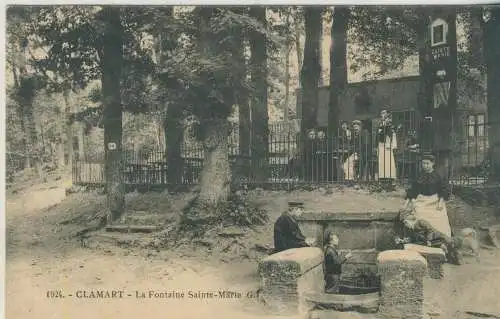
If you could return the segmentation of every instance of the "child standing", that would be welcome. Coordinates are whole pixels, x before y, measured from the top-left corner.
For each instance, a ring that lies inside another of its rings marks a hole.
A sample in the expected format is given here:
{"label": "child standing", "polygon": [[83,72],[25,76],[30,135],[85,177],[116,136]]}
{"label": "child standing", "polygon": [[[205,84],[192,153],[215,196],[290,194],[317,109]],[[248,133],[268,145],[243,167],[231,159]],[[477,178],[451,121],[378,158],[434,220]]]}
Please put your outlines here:
{"label": "child standing", "polygon": [[339,287],[342,264],[346,262],[352,255],[350,252],[345,255],[340,254],[338,251],[339,240],[338,236],[333,233],[332,230],[326,230],[324,238],[325,247],[324,252],[325,256],[324,263],[325,289],[325,293],[339,293]]}

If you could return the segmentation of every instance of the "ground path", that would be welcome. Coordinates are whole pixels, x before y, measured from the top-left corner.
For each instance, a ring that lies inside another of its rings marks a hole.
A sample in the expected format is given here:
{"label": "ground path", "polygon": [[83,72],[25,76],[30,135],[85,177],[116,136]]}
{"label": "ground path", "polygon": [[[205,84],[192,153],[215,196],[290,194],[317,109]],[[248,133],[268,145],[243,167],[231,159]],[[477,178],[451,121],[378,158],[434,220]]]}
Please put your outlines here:
{"label": "ground path", "polygon": [[[58,209],[39,211],[33,201],[21,203],[19,198],[12,198],[7,206],[6,314],[8,319],[43,318],[138,318],[145,317],[149,319],[164,318],[274,318],[265,314],[255,300],[244,298],[237,300],[177,299],[135,299],[135,291],[199,291],[230,290],[244,293],[256,291],[258,283],[255,261],[247,260],[224,263],[198,257],[195,253],[162,251],[151,254],[147,251],[119,248],[96,250],[82,248],[80,243],[62,235],[68,229],[56,224],[68,216],[72,205],[79,209],[98,210],[102,208],[102,204],[86,198],[80,203],[73,198],[71,204],[63,202]],[[467,310],[500,314],[499,295],[500,269],[500,258],[496,251],[483,251],[483,259],[479,266],[472,261],[463,267],[446,267],[447,277],[442,281],[428,281],[426,303],[442,318],[469,318],[462,313]],[[105,290],[124,290],[134,296],[120,300],[104,300],[68,298],[62,299],[46,299],[47,290],[62,290],[64,294],[76,294],[76,291]],[[275,194],[258,196],[260,201],[273,210],[273,219],[286,205],[288,199],[307,200],[308,197],[319,198],[318,194],[303,195],[291,193],[278,198]],[[329,201],[328,206],[342,207],[343,203],[348,206],[355,202],[360,203],[362,199],[347,192],[342,196],[343,201]],[[262,243],[270,241],[269,224],[261,232]],[[366,195],[363,200],[370,205],[375,205]],[[401,202],[400,198],[392,201],[392,205]]]}

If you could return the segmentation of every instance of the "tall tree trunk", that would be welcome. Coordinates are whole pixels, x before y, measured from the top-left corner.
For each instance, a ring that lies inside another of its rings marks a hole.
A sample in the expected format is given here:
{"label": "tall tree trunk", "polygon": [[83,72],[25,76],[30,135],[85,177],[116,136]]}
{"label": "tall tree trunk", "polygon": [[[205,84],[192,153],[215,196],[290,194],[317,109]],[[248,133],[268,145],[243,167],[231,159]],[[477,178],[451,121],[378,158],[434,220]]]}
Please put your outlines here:
{"label": "tall tree trunk", "polygon": [[[67,165],[69,169],[72,169],[73,165],[74,150],[73,149],[73,128],[72,113],[72,109],[69,97],[70,92],[69,89],[64,89],[63,95],[65,106],[66,126],[65,124],[66,142],[66,151],[68,155],[67,160]],[[64,152],[63,154],[63,160],[64,158]]]}
{"label": "tall tree trunk", "polygon": [[433,79],[432,56],[430,42],[429,18],[430,12],[427,8],[419,8],[418,10],[419,20],[417,32],[417,44],[419,56],[419,75],[418,112],[420,115],[421,125],[418,134],[422,150],[426,152],[431,152],[433,145],[433,136],[432,123],[429,119],[432,117],[433,109]]}
{"label": "tall tree trunk", "polygon": [[[255,163],[252,170],[255,175],[253,177],[258,181],[266,181],[268,174],[268,137],[269,133],[268,120],[268,95],[267,72],[267,40],[265,34],[252,31],[250,35],[251,58],[250,62],[251,68],[251,78],[255,91],[251,99],[252,133],[252,159]],[[262,24],[267,29],[266,8],[261,6],[252,6],[249,14]]]}
{"label": "tall tree trunk", "polygon": [[59,138],[55,145],[56,155],[56,164],[58,169],[64,169],[65,165],[65,146],[64,142],[66,138],[66,134],[65,129],[66,128],[65,124],[67,121],[65,114],[65,108],[64,110],[65,105],[64,104],[57,109],[58,119],[58,132]]}
{"label": "tall tree trunk", "polygon": [[165,133],[167,158],[166,157],[167,165],[167,180],[170,187],[174,187],[182,184],[182,176],[184,168],[184,164],[181,155],[181,146],[183,142],[183,127],[181,126],[182,114],[182,109],[176,104],[170,104],[167,108],[166,116],[164,120]]}
{"label": "tall tree trunk", "polygon": [[500,9],[496,7],[492,10],[490,19],[485,26],[485,37],[484,41],[487,72],[487,102],[489,129],[488,135],[489,139],[490,157],[490,174],[492,182],[500,183],[500,84],[500,63],[497,62],[500,61]]}
{"label": "tall tree trunk", "polygon": [[65,141],[62,139],[57,143],[56,148],[57,157],[56,160],[57,161],[56,165],[58,169],[63,169],[65,166],[65,149],[63,141]]}
{"label": "tall tree trunk", "polygon": [[[43,180],[44,176],[42,166],[41,150],[40,148],[36,125],[35,116],[33,108],[33,97],[27,97],[27,96],[22,99],[23,101],[23,112],[27,145],[28,151],[28,155],[29,159],[26,160],[32,165],[34,165],[36,171],[40,179]],[[26,81],[34,81],[34,78],[27,78]]]}
{"label": "tall tree trunk", "polygon": [[[27,152],[28,148],[27,147],[27,142],[25,134],[24,133],[21,139],[22,146],[21,144],[20,149],[25,150],[26,156],[25,155],[25,160],[23,166],[23,168],[28,168],[31,166],[30,159]],[[16,63],[12,62],[11,61],[11,65],[14,81],[14,86],[17,91],[19,90],[20,86],[20,81],[19,76],[17,71],[17,67]],[[22,111],[22,105],[20,105],[18,109],[16,111],[18,115],[20,121],[20,125],[24,132],[26,132],[25,127],[24,115]]]}
{"label": "tall tree trunk", "polygon": [[304,49],[304,61],[300,75],[301,79],[302,97],[302,127],[301,131],[303,135],[307,130],[315,128],[317,124],[318,90],[318,86],[321,70],[319,49],[320,51],[321,17],[322,9],[319,7],[311,7],[305,7],[305,29],[306,35]]}
{"label": "tall tree trunk", "polygon": [[[290,58],[291,44],[288,36],[287,35],[285,50],[286,50],[285,55],[285,98],[284,117],[284,121],[288,127],[289,118],[290,90]],[[290,30],[290,17],[291,13],[289,8],[286,14],[286,30]]]}
{"label": "tall tree trunk", "polygon": [[340,119],[339,117],[341,112],[340,107],[339,98],[347,84],[347,35],[349,16],[349,8],[339,6],[334,8],[331,30],[330,63],[330,80],[329,101],[328,124],[330,134],[336,135]]}
{"label": "tall tree trunk", "polygon": [[28,126],[26,123],[26,116],[22,110],[25,107],[21,107],[19,111],[20,124],[23,131],[22,136],[22,148],[24,151],[24,162],[23,167],[24,169],[31,168],[31,157],[29,145],[30,144],[30,140],[27,133],[28,131]]}
{"label": "tall tree trunk", "polygon": [[301,34],[301,26],[299,22],[299,20],[300,20],[298,16],[301,14],[300,11],[295,8],[294,29],[295,46],[297,58],[297,62],[298,70],[302,70],[303,58],[303,50],[301,46],[301,40],[300,42]]}
{"label": "tall tree trunk", "polygon": [[122,66],[123,52],[123,31],[120,18],[120,7],[107,6],[103,8],[102,16],[106,25],[105,33],[103,37],[102,64],[102,86],[104,110],[103,112],[104,132],[106,189],[108,206],[108,223],[112,223],[121,216],[124,210],[125,202],[125,190],[122,173],[122,122],[121,85],[120,85]]}
{"label": "tall tree trunk", "polygon": [[[239,122],[239,142],[240,154],[246,158],[249,156],[250,146],[250,114],[248,93],[243,91],[239,92],[236,92],[236,102],[238,106]],[[236,54],[242,66],[241,71],[236,75],[237,81],[242,82],[246,81],[248,69],[248,60],[245,53],[247,45],[245,39],[247,35],[243,28],[237,27],[235,30],[235,38],[237,50]],[[241,7],[237,7],[232,10],[238,14],[244,14],[245,10]]]}
{"label": "tall tree trunk", "polygon": [[[241,156],[245,157],[245,162],[250,155],[250,145],[251,141],[250,132],[251,131],[250,124],[250,108],[249,97],[247,92],[241,92],[238,97],[239,125],[239,143]],[[244,64],[247,64],[246,60]]]}
{"label": "tall tree trunk", "polygon": [[[248,90],[236,90],[236,104],[238,105],[239,143],[240,156],[237,161],[237,164],[233,167],[236,169],[232,172],[233,176],[233,180],[237,180],[236,176],[241,177],[248,177],[250,170],[250,146],[251,140],[250,133],[251,129],[250,124],[250,114],[249,95]],[[236,27],[234,30],[234,35],[236,50],[236,56],[238,57],[239,63],[242,66],[235,75],[237,83],[246,83],[249,70],[249,62],[246,54],[247,44],[248,46],[247,39],[248,35],[243,27]],[[241,7],[237,7],[232,10],[237,14],[243,15],[247,9]]]}
{"label": "tall tree trunk", "polygon": [[321,74],[320,56],[319,52],[320,48],[321,23],[322,9],[318,7],[311,6],[304,9],[305,23],[305,32],[304,61],[300,75],[301,85],[301,125],[299,147],[302,151],[302,161],[306,175],[302,176],[307,180],[312,180],[312,175],[314,158],[312,157],[312,142],[308,138],[308,131],[315,128],[317,124],[318,92],[318,85]]}
{"label": "tall tree trunk", "polygon": [[[228,200],[230,192],[231,172],[229,161],[228,146],[228,123],[227,118],[235,101],[234,96],[234,90],[225,87],[223,83],[218,82],[213,78],[220,78],[227,77],[227,74],[216,74],[212,77],[208,77],[207,84],[217,91],[218,94],[222,95],[223,101],[212,98],[206,100],[207,106],[201,114],[201,134],[204,150],[204,159],[203,168],[200,178],[200,191],[198,195],[196,203],[201,207],[210,207],[203,211],[199,211],[195,219],[200,220],[210,219],[217,214],[217,207]],[[227,56],[227,50],[231,50],[231,44],[224,45],[218,44],[221,39],[231,35],[219,33],[214,35],[211,34],[210,21],[218,9],[211,7],[204,7],[199,9],[200,18],[201,44],[205,51],[210,56]],[[236,79],[232,79],[233,84]]]}
{"label": "tall tree trunk", "polygon": [[[181,104],[173,103],[165,103],[166,112],[162,122],[163,126],[166,151],[167,173],[167,182],[170,188],[174,188],[182,184],[182,179],[184,168],[184,164],[181,155],[181,147],[183,143],[183,137],[184,129],[182,125],[183,115]],[[174,50],[177,44],[175,37],[170,34],[164,34],[160,30],[155,39],[155,49],[156,63],[163,66],[166,58],[165,51],[170,51]],[[176,79],[167,73],[166,86],[171,86],[164,89],[173,89],[177,84]],[[163,8],[165,15],[172,19],[174,18],[174,12],[172,7]]]}
{"label": "tall tree trunk", "polygon": [[198,199],[201,203],[207,204],[210,206],[215,207],[228,199],[230,190],[230,179],[231,174],[228,156],[228,122],[224,119],[210,121],[203,129],[204,161],[204,166],[200,178],[200,191]]}
{"label": "tall tree trunk", "polygon": [[324,12],[323,10],[322,12],[319,24],[320,24],[319,45],[319,49],[318,51],[319,55],[320,73],[320,77],[318,83],[318,87],[322,87],[325,85],[323,67],[323,59],[324,55],[323,51],[324,33],[324,26],[323,22],[324,18],[323,14]]}
{"label": "tall tree trunk", "polygon": [[471,17],[470,44],[469,51],[470,49],[470,59],[469,63],[471,67],[475,68],[479,68],[484,65],[484,55],[482,41],[483,43],[483,30],[482,26],[483,18],[483,8],[479,7],[471,7],[470,10]]}
{"label": "tall tree trunk", "polygon": [[82,161],[85,157],[85,148],[84,144],[85,138],[85,127],[83,123],[78,123],[77,127],[78,133],[78,137],[77,135],[78,141],[78,160]]}
{"label": "tall tree trunk", "polygon": [[26,154],[25,167],[30,167],[34,166],[39,178],[43,180],[43,174],[38,137],[33,106],[33,103],[36,92],[36,84],[35,79],[27,73],[28,53],[27,40],[23,38],[21,48],[22,52],[20,52],[21,58],[21,63],[19,75],[20,80],[19,95],[19,100],[21,115],[23,119],[23,126],[25,137]]}

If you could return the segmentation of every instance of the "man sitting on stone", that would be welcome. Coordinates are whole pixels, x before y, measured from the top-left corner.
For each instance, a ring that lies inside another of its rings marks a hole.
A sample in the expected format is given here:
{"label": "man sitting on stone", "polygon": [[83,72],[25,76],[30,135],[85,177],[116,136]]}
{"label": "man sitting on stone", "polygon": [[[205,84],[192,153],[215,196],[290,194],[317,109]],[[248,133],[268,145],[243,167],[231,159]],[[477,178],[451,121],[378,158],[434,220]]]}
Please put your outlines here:
{"label": "man sitting on stone", "polygon": [[280,252],[289,249],[313,246],[314,243],[312,239],[306,239],[302,233],[296,220],[303,210],[304,204],[300,202],[288,202],[288,210],[284,211],[282,215],[277,219],[274,225],[274,253]]}

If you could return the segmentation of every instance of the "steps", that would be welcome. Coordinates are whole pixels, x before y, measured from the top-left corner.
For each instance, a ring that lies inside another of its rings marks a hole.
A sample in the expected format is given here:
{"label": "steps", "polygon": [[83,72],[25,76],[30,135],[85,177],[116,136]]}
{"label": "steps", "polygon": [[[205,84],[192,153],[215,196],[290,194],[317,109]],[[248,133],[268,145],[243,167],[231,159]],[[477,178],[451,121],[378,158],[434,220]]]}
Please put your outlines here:
{"label": "steps", "polygon": [[354,312],[343,312],[330,309],[325,309],[323,310],[318,309],[312,310],[309,314],[309,319],[334,319],[332,318],[339,319],[375,319],[377,318],[375,314],[365,314]]}
{"label": "steps", "polygon": [[93,233],[92,236],[88,237],[84,246],[92,247],[115,246],[123,248],[130,247],[142,247],[146,245],[151,242],[151,238],[152,234],[136,233],[128,233],[114,232],[98,231],[100,232]]}
{"label": "steps", "polygon": [[355,295],[327,294],[323,293],[308,294],[305,299],[309,303],[313,305],[317,308],[328,310],[332,310],[344,312],[349,312],[354,311],[360,313],[374,313],[378,311],[379,303],[379,292],[365,294]]}

